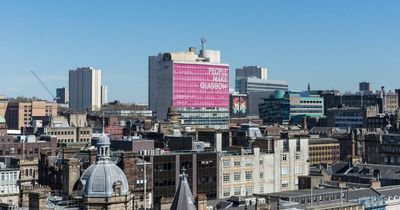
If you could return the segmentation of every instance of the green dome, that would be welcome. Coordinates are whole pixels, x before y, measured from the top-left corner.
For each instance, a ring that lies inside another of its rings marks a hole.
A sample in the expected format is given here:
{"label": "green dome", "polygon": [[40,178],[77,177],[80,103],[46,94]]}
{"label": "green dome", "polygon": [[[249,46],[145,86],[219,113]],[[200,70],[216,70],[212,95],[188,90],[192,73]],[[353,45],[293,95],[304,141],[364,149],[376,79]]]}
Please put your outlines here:
{"label": "green dome", "polygon": [[279,99],[279,98],[283,98],[285,93],[284,91],[280,90],[276,90],[274,93],[274,98]]}

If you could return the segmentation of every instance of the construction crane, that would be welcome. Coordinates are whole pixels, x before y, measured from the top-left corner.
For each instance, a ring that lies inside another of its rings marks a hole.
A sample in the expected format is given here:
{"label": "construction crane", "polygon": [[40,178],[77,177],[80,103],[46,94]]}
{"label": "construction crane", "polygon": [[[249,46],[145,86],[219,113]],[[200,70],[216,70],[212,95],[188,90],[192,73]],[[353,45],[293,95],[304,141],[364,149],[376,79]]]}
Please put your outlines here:
{"label": "construction crane", "polygon": [[55,102],[57,102],[55,101],[59,98],[54,96],[54,95],[49,89],[38,76],[32,69],[31,72],[36,78],[40,83],[46,90],[50,95],[52,98],[54,103]]}

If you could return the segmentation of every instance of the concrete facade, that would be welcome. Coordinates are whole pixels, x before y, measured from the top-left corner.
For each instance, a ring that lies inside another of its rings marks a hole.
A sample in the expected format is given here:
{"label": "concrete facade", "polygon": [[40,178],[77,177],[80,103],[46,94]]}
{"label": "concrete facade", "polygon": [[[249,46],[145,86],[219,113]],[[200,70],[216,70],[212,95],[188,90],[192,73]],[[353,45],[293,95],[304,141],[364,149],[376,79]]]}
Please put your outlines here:
{"label": "concrete facade", "polygon": [[102,85],[101,88],[101,105],[107,104],[108,102],[108,86]]}
{"label": "concrete facade", "polygon": [[52,136],[56,136],[57,138],[57,143],[66,143],[79,142],[83,142],[90,143],[90,142],[92,138],[92,128],[90,127],[48,127],[50,128],[45,128],[45,133]]}
{"label": "concrete facade", "polygon": [[298,189],[298,177],[308,175],[309,168],[308,163],[308,138],[297,138],[299,139],[274,140],[274,151],[268,153],[262,152],[259,148],[255,148],[249,153],[236,154],[222,153],[219,158],[219,167],[218,198],[226,198],[232,196],[242,196],[258,194],[285,191]]}
{"label": "concrete facade", "polygon": [[19,129],[23,127],[30,127],[32,122],[32,117],[46,117],[57,116],[57,104],[52,102],[42,101],[33,101],[29,102],[9,102],[6,111],[5,116],[8,128],[11,129]]}
{"label": "concrete facade", "polygon": [[75,111],[96,111],[100,110],[101,106],[101,80],[102,82],[101,74],[101,70],[96,69],[91,67],[85,67],[81,68],[77,68],[76,70],[70,70],[69,73],[69,107]]}
{"label": "concrete facade", "polygon": [[245,94],[251,92],[256,92],[273,91],[280,90],[287,91],[288,89],[288,85],[286,81],[270,80],[269,80],[250,77],[246,78],[236,79],[235,89],[237,92]]}

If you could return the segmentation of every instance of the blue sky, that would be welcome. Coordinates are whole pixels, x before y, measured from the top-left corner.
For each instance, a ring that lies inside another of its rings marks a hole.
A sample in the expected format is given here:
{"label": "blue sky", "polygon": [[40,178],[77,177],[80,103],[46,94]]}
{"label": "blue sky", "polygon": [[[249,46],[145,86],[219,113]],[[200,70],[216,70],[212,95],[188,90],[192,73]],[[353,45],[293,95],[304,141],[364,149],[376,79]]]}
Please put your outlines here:
{"label": "blue sky", "polygon": [[147,57],[160,52],[186,50],[190,46],[200,47],[200,37],[204,35],[208,39],[207,48],[221,50],[222,61],[230,64],[232,81],[235,68],[245,65],[258,65],[268,67],[270,79],[287,80],[291,89],[306,89],[308,81],[316,89],[356,90],[360,81],[370,81],[375,89],[384,84],[388,89],[400,88],[399,80],[400,72],[400,1],[360,1],[354,0],[322,1],[318,0],[266,1],[234,1],[230,0],[182,1],[106,1],[97,0],[74,1],[11,1],[0,1],[0,93],[12,97],[21,95],[28,96],[36,96],[46,99],[52,99],[29,71],[34,69],[51,90],[68,85],[68,70],[83,66],[91,66],[102,69],[103,83],[109,86],[109,100],[118,99],[125,102],[147,102]]}

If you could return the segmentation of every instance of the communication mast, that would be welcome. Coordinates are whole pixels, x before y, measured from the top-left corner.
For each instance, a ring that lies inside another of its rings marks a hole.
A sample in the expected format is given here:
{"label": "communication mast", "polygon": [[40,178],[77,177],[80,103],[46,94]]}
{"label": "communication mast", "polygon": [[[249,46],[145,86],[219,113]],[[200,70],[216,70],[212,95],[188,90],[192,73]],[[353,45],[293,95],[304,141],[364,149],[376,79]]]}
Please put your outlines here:
{"label": "communication mast", "polygon": [[205,44],[207,41],[205,37],[201,37],[202,51],[206,50],[205,49]]}

